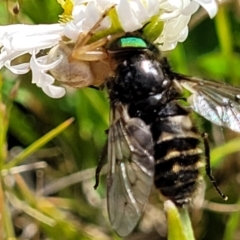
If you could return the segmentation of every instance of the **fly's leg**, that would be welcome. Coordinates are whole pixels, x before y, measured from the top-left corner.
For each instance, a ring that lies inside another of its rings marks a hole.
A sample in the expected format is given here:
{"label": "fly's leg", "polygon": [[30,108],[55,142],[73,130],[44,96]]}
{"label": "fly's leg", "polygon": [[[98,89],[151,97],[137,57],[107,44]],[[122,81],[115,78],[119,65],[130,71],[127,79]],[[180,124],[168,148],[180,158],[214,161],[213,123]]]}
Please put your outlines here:
{"label": "fly's leg", "polygon": [[108,146],[107,142],[106,142],[102,151],[99,161],[98,165],[96,169],[95,176],[95,184],[93,188],[96,190],[99,184],[99,180],[100,174],[102,168],[106,163],[107,159],[106,155],[107,157],[107,152]]}
{"label": "fly's leg", "polygon": [[224,194],[222,192],[219,188],[213,175],[212,174],[210,160],[210,150],[208,138],[208,134],[207,133],[203,133],[202,136],[204,144],[205,152],[205,159],[206,163],[205,170],[207,175],[211,181],[214,187],[218,193],[225,201],[228,200],[228,197]]}

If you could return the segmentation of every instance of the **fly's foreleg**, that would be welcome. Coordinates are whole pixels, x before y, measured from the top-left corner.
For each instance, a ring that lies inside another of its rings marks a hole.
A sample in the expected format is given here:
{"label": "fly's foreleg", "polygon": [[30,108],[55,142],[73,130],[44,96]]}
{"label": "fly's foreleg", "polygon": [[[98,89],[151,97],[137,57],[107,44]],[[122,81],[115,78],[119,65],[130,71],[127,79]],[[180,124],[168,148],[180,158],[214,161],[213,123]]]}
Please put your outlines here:
{"label": "fly's foreleg", "polygon": [[95,176],[95,182],[94,189],[96,190],[99,184],[99,179],[102,168],[106,163],[107,159],[107,152],[108,146],[107,142],[106,142],[102,151],[99,161],[98,165],[96,169]]}

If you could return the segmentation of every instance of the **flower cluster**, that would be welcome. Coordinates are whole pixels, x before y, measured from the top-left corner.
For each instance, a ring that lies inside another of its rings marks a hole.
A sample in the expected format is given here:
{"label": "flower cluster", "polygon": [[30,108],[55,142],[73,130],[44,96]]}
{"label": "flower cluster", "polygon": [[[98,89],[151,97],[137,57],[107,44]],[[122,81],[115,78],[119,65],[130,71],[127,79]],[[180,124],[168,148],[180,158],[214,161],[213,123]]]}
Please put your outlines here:
{"label": "flower cluster", "polygon": [[[215,0],[84,0],[58,0],[59,4],[63,7],[64,11],[60,18],[60,23],[44,25],[28,25],[20,24],[16,25],[0,26],[0,45],[1,49],[0,56],[0,69],[4,66],[16,74],[24,74],[31,70],[32,72],[32,82],[42,89],[47,95],[53,98],[61,98],[65,93],[65,88],[53,85],[55,78],[48,73],[60,64],[64,57],[60,54],[49,61],[48,51],[58,45],[61,40],[67,38],[72,44],[77,41],[79,34],[87,33],[109,8],[114,8],[118,22],[120,22],[121,31],[128,32],[132,32],[140,29],[154,17],[157,17],[157,21],[163,23],[163,27],[159,35],[155,40],[161,51],[170,50],[176,47],[177,43],[185,40],[188,34],[188,24],[191,17],[198,9],[200,5],[206,10],[211,18],[217,13],[217,5]],[[30,61],[21,64],[13,65],[12,61],[20,56],[26,54],[30,54]],[[111,29],[114,24],[111,24],[111,19],[108,15],[101,23],[99,29]],[[39,50],[45,50],[46,54],[42,56],[38,56]]]}

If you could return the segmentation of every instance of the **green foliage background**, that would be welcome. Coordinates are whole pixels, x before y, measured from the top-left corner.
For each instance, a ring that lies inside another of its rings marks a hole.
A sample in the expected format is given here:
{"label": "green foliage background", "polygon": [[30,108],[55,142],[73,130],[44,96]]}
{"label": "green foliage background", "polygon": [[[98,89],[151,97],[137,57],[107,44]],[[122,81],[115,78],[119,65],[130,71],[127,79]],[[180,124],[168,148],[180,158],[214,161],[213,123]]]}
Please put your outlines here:
{"label": "green foliage background", "polygon": [[[31,73],[21,76],[16,76],[3,69],[0,74],[1,90],[0,125],[0,165],[2,173],[0,189],[0,212],[5,217],[0,219],[0,232],[4,239],[68,239],[120,239],[112,230],[107,218],[105,202],[105,185],[104,178],[97,191],[93,191],[94,179],[94,171],[106,139],[105,131],[108,127],[109,104],[106,93],[91,89],[68,89],[68,95],[60,99],[52,99],[46,96],[41,90],[31,83]],[[240,7],[236,1],[227,1],[220,9],[214,20],[210,20],[203,10],[198,12],[191,21],[188,39],[173,51],[167,53],[174,70],[183,73],[226,82],[240,87]],[[226,130],[219,129],[200,118],[196,118],[200,129],[209,133],[212,147],[212,163],[215,177],[224,193],[229,196],[228,202],[223,202],[206,178],[206,200],[201,208],[192,210],[191,215],[196,239],[209,240],[215,239],[232,240],[240,238],[239,206],[240,186],[240,161],[239,157],[240,143],[240,135]],[[32,0],[12,1],[0,1],[0,24],[26,23],[33,24],[57,22],[62,10],[55,0]],[[150,199],[152,215],[146,214],[139,226],[128,239],[166,239],[166,220],[162,216],[163,207],[157,192],[153,191]],[[18,165],[29,166],[30,170],[20,175]],[[58,125],[72,117],[76,119],[68,128],[69,123]],[[54,128],[50,135],[41,138]],[[16,92],[16,83],[21,83]],[[174,225],[168,225],[170,232]],[[8,171],[15,170],[14,174]],[[22,155],[17,155],[22,151]],[[35,163],[40,163],[40,167]],[[159,217],[157,221],[155,215]]]}

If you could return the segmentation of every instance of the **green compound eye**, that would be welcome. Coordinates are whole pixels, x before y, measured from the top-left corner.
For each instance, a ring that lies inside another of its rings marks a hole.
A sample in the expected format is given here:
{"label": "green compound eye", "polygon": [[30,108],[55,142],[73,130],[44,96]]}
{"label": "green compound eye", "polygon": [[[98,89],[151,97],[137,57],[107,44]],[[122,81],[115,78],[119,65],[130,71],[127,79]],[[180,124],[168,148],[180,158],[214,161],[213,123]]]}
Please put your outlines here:
{"label": "green compound eye", "polygon": [[113,40],[115,41],[110,42],[107,48],[108,51],[113,53],[114,52],[127,52],[137,50],[144,50],[149,49],[149,43],[140,37],[136,36],[126,36]]}
{"label": "green compound eye", "polygon": [[125,37],[120,39],[119,40],[119,46],[123,48],[133,47],[134,48],[146,48],[148,47],[146,42],[141,38],[135,37]]}

